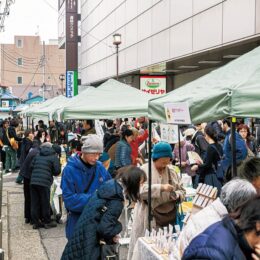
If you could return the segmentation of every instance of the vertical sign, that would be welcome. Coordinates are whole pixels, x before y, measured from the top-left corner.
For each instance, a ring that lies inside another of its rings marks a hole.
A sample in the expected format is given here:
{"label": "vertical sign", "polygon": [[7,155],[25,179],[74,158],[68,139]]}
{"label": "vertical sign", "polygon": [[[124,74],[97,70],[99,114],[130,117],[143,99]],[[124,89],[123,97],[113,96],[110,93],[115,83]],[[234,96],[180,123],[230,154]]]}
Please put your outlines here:
{"label": "vertical sign", "polygon": [[66,0],[66,48],[66,97],[70,97],[74,96],[78,94],[78,17],[77,8],[78,10],[77,0]]}
{"label": "vertical sign", "polygon": [[76,96],[78,93],[78,87],[77,83],[78,79],[78,76],[76,71],[67,71],[66,74],[66,97],[70,97],[69,98]]}

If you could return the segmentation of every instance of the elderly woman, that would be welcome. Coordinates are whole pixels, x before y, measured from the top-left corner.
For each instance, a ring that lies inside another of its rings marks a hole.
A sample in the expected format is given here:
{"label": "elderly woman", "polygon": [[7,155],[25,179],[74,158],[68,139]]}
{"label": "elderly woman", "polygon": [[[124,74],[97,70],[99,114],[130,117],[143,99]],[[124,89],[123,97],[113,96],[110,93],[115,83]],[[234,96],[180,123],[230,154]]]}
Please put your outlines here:
{"label": "elderly woman", "polygon": [[[151,204],[154,218],[151,224],[151,228],[158,228],[164,226],[166,226],[171,223],[174,224],[177,209],[176,202],[184,199],[185,195],[185,190],[183,187],[180,176],[176,173],[171,165],[172,155],[172,150],[170,144],[163,142],[159,142],[154,146],[152,156],[153,161],[152,164],[152,182],[151,191],[152,199]],[[141,200],[136,203],[134,210],[133,223],[128,254],[128,259],[132,259],[133,249],[138,238],[145,235],[145,231],[148,227],[148,202],[147,204],[148,196],[148,182],[145,182],[140,191]],[[168,207],[171,218],[167,223],[159,216],[160,210],[163,207]],[[144,164],[141,168],[142,168],[148,176],[148,164]]]}
{"label": "elderly woman", "polygon": [[255,156],[257,152],[256,143],[254,139],[251,135],[250,130],[248,126],[244,124],[240,124],[237,129],[237,131],[241,136],[245,142],[248,150],[248,157],[253,157]]}
{"label": "elderly woman", "polygon": [[251,183],[246,180],[241,179],[237,178],[232,180],[223,186],[221,190],[220,198],[217,198],[214,202],[197,213],[191,216],[187,224],[182,231],[178,239],[178,247],[181,256],[188,245],[189,245],[193,238],[202,232],[212,224],[222,220],[226,216],[230,213],[233,213],[244,204],[256,196],[256,191],[254,187]]}
{"label": "elderly woman", "polygon": [[223,219],[223,220],[212,225],[199,235],[192,240],[190,244],[186,249],[182,258],[183,260],[196,259],[212,259],[216,260],[231,259],[237,259],[241,260],[252,259],[258,260],[260,253],[260,196],[248,202],[236,212],[238,216],[234,219],[227,217]]}

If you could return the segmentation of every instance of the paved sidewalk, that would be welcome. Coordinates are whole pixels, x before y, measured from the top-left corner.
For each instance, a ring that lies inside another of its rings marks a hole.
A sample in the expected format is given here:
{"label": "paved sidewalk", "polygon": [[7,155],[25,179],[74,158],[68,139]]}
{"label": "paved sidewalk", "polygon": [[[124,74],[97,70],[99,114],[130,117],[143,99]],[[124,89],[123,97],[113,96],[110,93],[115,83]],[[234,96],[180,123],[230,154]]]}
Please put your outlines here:
{"label": "paved sidewalk", "polygon": [[5,259],[14,260],[59,260],[65,245],[66,241],[64,230],[64,225],[58,225],[57,228],[33,230],[31,225],[24,223],[24,218],[23,207],[24,203],[23,190],[23,185],[16,184],[15,181],[17,174],[12,174],[8,176],[4,176],[3,195],[2,220],[3,218],[3,248],[5,252]]}

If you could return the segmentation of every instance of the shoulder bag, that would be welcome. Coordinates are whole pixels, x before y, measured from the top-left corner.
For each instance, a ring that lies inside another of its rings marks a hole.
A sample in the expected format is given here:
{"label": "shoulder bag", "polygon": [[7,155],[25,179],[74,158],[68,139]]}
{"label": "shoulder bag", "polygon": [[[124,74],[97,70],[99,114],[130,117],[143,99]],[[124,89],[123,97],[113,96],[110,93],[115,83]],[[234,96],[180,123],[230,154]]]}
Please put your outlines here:
{"label": "shoulder bag", "polygon": [[[176,219],[176,210],[177,212],[176,203],[173,201],[169,201],[158,206],[153,209],[152,210],[152,214],[155,219],[156,223],[156,225],[161,227],[166,226],[167,226],[172,223],[174,224]],[[172,180],[170,173],[170,170],[168,168],[169,184],[173,185]]]}
{"label": "shoulder bag", "polygon": [[12,149],[17,150],[18,150],[19,146],[17,140],[16,142],[15,138],[11,137],[10,139],[9,134],[8,128],[6,131],[6,134],[12,148]]}

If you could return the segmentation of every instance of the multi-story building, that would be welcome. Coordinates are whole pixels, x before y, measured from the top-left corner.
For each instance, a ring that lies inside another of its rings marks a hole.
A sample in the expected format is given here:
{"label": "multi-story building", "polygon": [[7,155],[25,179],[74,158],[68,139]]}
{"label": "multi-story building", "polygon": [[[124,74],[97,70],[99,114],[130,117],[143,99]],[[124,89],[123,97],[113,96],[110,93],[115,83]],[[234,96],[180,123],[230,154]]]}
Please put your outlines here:
{"label": "multi-story building", "polygon": [[65,54],[64,50],[58,48],[58,44],[57,40],[50,40],[48,44],[45,44],[41,41],[39,36],[14,36],[14,44],[0,44],[0,83],[3,85],[9,86],[13,94],[18,97],[24,99],[30,97],[40,95],[45,97],[43,98],[49,98],[62,93],[64,83],[60,79],[60,75],[65,73]]}
{"label": "multi-story building", "polygon": [[116,56],[113,44],[113,35],[117,33],[121,34],[122,43],[119,47],[119,72],[120,80],[140,88],[140,75],[167,75],[167,91],[171,90],[199,77],[252,49],[260,44],[260,0],[124,0],[81,0],[81,84],[96,84],[116,75]]}

